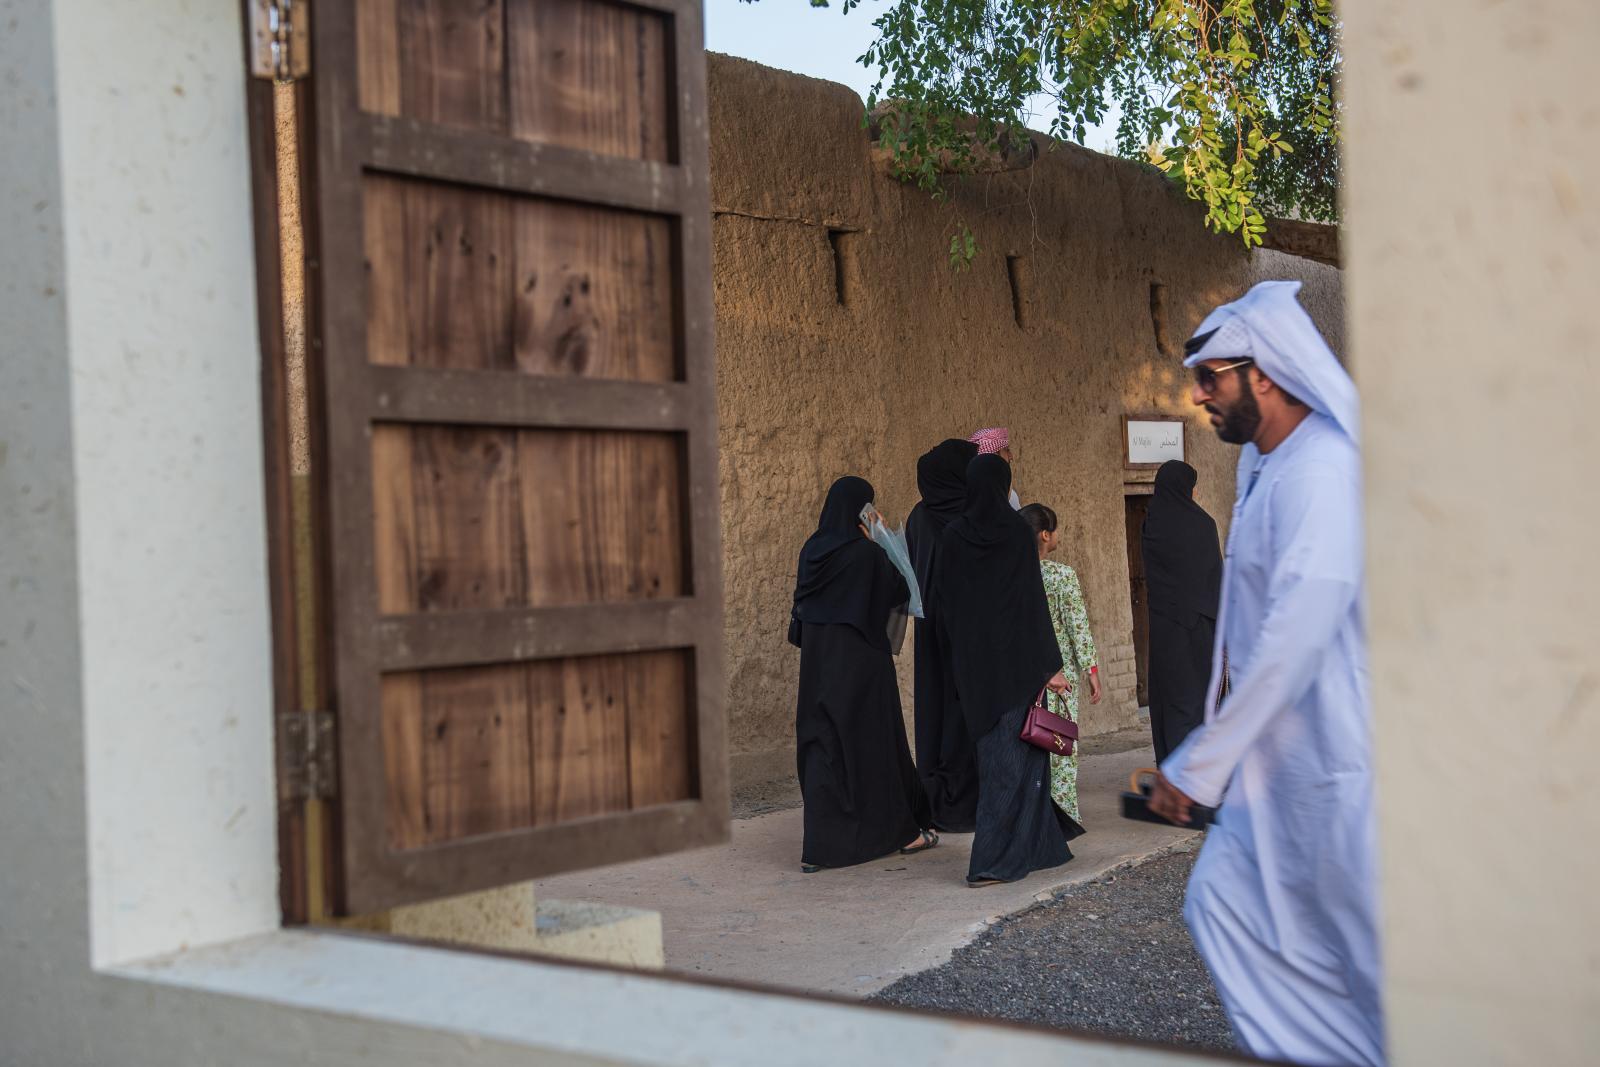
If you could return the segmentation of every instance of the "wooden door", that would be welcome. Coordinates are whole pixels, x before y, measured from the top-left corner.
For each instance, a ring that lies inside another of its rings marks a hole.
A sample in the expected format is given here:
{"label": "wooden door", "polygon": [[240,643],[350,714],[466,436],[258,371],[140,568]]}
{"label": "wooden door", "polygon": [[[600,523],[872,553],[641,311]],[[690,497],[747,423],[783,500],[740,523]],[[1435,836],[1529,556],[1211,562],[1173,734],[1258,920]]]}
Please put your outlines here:
{"label": "wooden door", "polygon": [[1125,521],[1136,672],[1136,691],[1138,704],[1143,708],[1149,705],[1148,679],[1149,639],[1148,595],[1142,549],[1142,528],[1151,497],[1147,495],[1127,495],[1125,499]]}
{"label": "wooden door", "polygon": [[724,840],[728,821],[721,699],[721,618],[704,59],[699,4],[693,0],[358,0],[314,5],[308,262],[313,299],[314,445],[323,470],[323,566],[339,756],[337,912],[355,913]]}

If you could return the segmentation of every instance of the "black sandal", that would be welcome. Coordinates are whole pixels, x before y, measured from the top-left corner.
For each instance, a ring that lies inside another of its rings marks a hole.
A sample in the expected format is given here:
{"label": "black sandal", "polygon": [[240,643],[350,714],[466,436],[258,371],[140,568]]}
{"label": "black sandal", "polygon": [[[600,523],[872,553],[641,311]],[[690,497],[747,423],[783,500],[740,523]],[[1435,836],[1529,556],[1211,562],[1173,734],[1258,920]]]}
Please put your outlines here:
{"label": "black sandal", "polygon": [[802,863],[801,869],[803,874],[812,874],[824,869],[822,865],[816,864],[808,864]]}
{"label": "black sandal", "polygon": [[939,839],[937,834],[929,830],[920,830],[920,836],[921,844],[900,848],[899,853],[903,855],[913,855],[930,849],[938,845]]}

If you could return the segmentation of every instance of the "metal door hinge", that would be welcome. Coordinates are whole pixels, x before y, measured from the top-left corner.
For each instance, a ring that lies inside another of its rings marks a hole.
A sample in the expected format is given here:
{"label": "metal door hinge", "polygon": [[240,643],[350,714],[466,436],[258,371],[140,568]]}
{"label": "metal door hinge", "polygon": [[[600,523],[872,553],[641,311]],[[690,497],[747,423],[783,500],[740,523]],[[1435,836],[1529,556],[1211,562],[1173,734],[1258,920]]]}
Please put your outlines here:
{"label": "metal door hinge", "polygon": [[278,716],[279,788],[280,796],[289,800],[332,799],[336,792],[336,749],[334,716],[329,712],[284,712]]}
{"label": "metal door hinge", "polygon": [[290,82],[309,75],[311,54],[309,0],[248,0],[251,38],[251,71],[253,76],[280,82]]}

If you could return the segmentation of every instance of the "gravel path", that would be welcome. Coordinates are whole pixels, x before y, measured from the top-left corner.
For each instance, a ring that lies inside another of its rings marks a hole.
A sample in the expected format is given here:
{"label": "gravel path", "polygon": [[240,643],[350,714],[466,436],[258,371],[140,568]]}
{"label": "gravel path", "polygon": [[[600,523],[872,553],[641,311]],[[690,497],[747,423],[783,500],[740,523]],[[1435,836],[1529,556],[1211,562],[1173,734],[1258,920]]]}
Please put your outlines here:
{"label": "gravel path", "polygon": [[1184,888],[1197,853],[1178,853],[1110,874],[1069,890],[1054,901],[996,923],[944,965],[897,981],[871,999],[922,1009],[1006,1019],[1216,1050],[1234,1049],[1224,1013],[1180,916]]}

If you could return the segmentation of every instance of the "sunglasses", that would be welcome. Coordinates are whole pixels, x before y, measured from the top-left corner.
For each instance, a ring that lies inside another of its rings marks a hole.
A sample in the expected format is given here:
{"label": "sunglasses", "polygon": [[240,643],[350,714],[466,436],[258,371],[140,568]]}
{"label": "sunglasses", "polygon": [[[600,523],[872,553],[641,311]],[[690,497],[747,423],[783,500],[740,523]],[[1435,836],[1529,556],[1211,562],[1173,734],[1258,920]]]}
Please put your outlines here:
{"label": "sunglasses", "polygon": [[1197,365],[1193,369],[1195,383],[1197,387],[1208,394],[1215,393],[1219,383],[1219,373],[1254,363],[1254,359],[1244,359],[1215,368],[1203,365]]}

